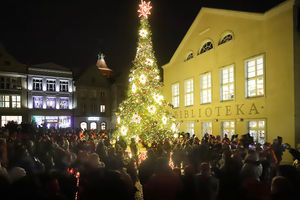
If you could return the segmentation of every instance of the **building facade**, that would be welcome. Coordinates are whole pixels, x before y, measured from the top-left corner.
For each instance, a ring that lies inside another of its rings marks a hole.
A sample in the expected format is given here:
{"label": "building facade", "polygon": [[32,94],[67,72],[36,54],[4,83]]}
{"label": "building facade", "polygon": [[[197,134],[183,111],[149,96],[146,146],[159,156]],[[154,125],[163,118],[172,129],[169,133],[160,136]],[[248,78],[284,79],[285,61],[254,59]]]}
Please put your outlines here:
{"label": "building facade", "polygon": [[27,105],[27,86],[26,82],[27,78],[26,73],[26,67],[22,64],[17,61],[10,55],[6,51],[2,45],[0,45],[0,113],[1,127],[8,123],[6,122],[12,121],[20,123],[24,120],[27,120],[27,111],[26,113]]}
{"label": "building facade", "polygon": [[107,67],[103,56],[99,56],[97,64],[88,67],[78,74],[75,79],[76,93],[76,104],[75,102],[76,109],[74,115],[74,127],[79,129],[107,131],[107,130],[111,129],[111,101],[112,103],[111,84],[109,78],[111,70]]}
{"label": "building facade", "polygon": [[178,123],[179,130],[193,134],[200,137],[207,133],[220,136],[250,133],[256,142],[263,143],[267,141],[271,142],[278,136],[282,136],[284,142],[294,145],[300,144],[300,122],[299,116],[300,112],[299,105],[300,101],[299,78],[300,58],[299,7],[293,0],[289,0],[263,13],[252,13],[218,9],[202,8],[169,63],[163,66],[164,72],[164,94],[167,100],[175,106],[173,111]]}
{"label": "building facade", "polygon": [[46,124],[47,128],[69,128],[73,127],[72,123],[73,109],[73,95],[74,91],[73,80],[73,75],[71,70],[67,68],[57,65],[53,63],[46,63],[44,64],[36,65],[28,67],[27,77],[28,97],[28,107],[29,111],[28,113],[30,121],[34,122],[38,126]]}

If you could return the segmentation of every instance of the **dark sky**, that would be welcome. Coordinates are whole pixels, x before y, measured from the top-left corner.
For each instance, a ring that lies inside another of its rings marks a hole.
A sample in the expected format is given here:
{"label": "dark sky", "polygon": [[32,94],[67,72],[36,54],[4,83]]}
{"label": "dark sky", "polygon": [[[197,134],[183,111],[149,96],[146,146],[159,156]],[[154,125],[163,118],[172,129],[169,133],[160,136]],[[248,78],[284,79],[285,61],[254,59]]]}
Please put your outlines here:
{"label": "dark sky", "polygon": [[[16,59],[25,64],[35,64],[47,62],[52,62],[69,67],[73,67],[82,68],[95,63],[97,58],[97,53],[100,51],[106,55],[106,61],[109,67],[116,71],[126,69],[130,66],[136,52],[136,48],[138,25],[138,19],[137,12],[139,0],[105,0],[91,1],[87,0],[78,2],[76,1],[49,1],[45,0],[36,2],[6,0],[11,3],[1,4],[0,12],[0,41],[6,48]],[[239,10],[255,12],[262,12],[285,0],[164,0],[152,0],[152,13],[150,20],[152,31],[152,36],[154,48],[159,66],[168,62],[183,38],[202,6],[209,7]]]}

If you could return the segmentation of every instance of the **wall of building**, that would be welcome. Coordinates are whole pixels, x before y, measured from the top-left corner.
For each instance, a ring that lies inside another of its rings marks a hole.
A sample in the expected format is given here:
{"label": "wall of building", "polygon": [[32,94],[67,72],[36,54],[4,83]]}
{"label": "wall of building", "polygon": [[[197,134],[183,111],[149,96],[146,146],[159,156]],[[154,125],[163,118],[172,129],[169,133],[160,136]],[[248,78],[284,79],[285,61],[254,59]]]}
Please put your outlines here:
{"label": "wall of building", "polygon": [[[163,66],[164,70],[164,94],[168,102],[172,102],[172,84],[179,82],[180,86],[180,107],[173,110],[174,114],[180,124],[180,131],[187,131],[187,122],[194,122],[196,135],[201,137],[201,122],[212,121],[213,124],[212,131],[214,135],[219,135],[221,131],[221,121],[235,121],[235,132],[241,135],[247,133],[247,122],[256,119],[263,119],[266,123],[266,140],[270,142],[278,136],[282,136],[284,141],[293,145],[295,144],[295,123],[294,80],[293,35],[293,4],[289,1],[278,6],[263,14],[249,13],[203,8],[199,14],[168,65]],[[245,69],[245,60],[262,54],[264,58],[264,83],[265,93],[263,97],[246,98]],[[220,101],[220,68],[234,64],[235,80],[235,96],[234,100],[224,102]],[[200,75],[207,72],[211,72],[212,80],[212,102],[208,104],[200,105]],[[193,106],[184,107],[184,81],[190,78],[194,78],[194,102]],[[197,53],[203,44],[208,39],[213,41],[214,47],[213,49],[197,56]],[[217,46],[222,34],[227,31],[233,32],[234,39],[222,45]],[[185,62],[187,56],[193,50],[195,57]]]}

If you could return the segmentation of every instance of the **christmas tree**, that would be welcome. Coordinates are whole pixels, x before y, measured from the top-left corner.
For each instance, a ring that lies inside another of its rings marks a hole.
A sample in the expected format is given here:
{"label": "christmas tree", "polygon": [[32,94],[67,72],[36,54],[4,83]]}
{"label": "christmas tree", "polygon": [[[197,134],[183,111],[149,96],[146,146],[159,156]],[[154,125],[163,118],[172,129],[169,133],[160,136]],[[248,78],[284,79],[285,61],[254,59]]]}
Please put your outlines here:
{"label": "christmas tree", "polygon": [[138,10],[140,19],[140,25],[138,33],[139,36],[136,55],[133,62],[133,66],[130,71],[127,97],[119,106],[118,111],[116,114],[117,121],[116,126],[117,128],[114,134],[115,137],[122,136],[128,141],[132,138],[140,139],[147,142],[168,138],[173,135],[176,130],[175,119],[170,112],[171,106],[164,99],[162,95],[162,84],[160,81],[160,73],[157,64],[152,45],[150,25],[149,24],[148,17],[150,14],[151,5],[143,0],[139,6],[141,8]]}

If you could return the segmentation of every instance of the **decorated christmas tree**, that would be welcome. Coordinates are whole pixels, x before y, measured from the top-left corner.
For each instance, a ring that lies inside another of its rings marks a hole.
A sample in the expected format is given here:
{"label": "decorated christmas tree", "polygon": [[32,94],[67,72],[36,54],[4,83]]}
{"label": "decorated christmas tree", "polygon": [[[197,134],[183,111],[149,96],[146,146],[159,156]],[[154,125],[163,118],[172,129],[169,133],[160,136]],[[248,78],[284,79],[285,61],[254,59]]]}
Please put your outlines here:
{"label": "decorated christmas tree", "polygon": [[150,25],[149,24],[148,17],[150,14],[151,7],[150,2],[141,1],[140,8],[138,11],[140,19],[140,26],[138,32],[138,42],[136,55],[133,62],[133,66],[130,71],[127,97],[119,106],[118,111],[116,114],[117,121],[116,126],[117,128],[114,134],[115,137],[122,136],[128,141],[132,138],[140,139],[147,142],[153,142],[151,141],[167,138],[173,135],[176,130],[175,120],[170,111],[171,105],[165,101],[162,92],[162,84],[160,81],[160,73],[157,64],[152,45]]}

